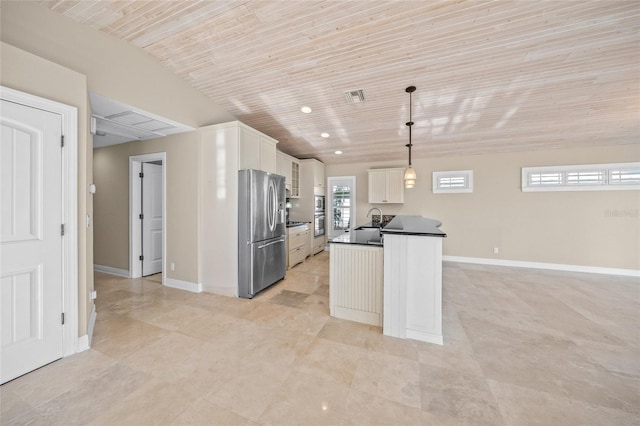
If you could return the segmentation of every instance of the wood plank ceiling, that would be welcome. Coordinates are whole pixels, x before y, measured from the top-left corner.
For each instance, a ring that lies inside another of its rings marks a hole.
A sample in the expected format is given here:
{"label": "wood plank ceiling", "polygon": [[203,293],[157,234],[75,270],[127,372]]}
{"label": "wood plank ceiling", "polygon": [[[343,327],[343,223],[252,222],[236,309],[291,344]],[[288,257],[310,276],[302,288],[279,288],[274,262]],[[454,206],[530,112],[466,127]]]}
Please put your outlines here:
{"label": "wood plank ceiling", "polygon": [[[640,143],[640,2],[619,0],[489,1],[406,1],[218,0],[212,1],[45,1],[43,5],[68,17],[138,46],[243,122],[279,140],[279,149],[300,158],[315,157],[327,163],[407,159],[407,129],[409,98],[404,88],[412,84],[418,88],[413,96],[413,158],[588,146]],[[348,105],[342,92],[363,88],[366,101]],[[306,105],[314,110],[304,115],[299,109]]]}

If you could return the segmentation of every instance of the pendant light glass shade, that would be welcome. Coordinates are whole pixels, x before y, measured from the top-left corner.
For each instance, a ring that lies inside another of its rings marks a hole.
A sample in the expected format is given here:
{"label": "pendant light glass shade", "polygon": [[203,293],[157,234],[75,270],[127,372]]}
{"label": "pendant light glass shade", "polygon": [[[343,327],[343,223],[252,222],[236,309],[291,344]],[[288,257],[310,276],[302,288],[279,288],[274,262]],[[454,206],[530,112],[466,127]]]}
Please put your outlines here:
{"label": "pendant light glass shade", "polygon": [[415,171],[411,165],[409,165],[409,166],[405,171],[404,176],[405,188],[409,189],[414,187],[416,182],[417,176]]}
{"label": "pendant light glass shade", "polygon": [[409,93],[410,99],[410,109],[409,107],[410,115],[410,120],[406,124],[409,128],[409,144],[407,144],[409,155],[409,162],[408,167],[405,171],[404,176],[405,188],[408,189],[414,188],[417,179],[417,175],[411,164],[411,150],[412,146],[411,137],[411,132],[413,124],[412,119],[412,109],[411,94],[416,90],[416,86],[409,86],[404,90]]}

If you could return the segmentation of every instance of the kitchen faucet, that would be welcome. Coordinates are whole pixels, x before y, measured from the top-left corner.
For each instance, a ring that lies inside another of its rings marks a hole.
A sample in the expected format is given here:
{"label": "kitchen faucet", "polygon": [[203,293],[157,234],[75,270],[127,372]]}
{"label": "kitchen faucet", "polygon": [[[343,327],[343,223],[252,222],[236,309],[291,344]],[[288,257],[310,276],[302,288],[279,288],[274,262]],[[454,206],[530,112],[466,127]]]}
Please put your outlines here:
{"label": "kitchen faucet", "polygon": [[[380,217],[379,226],[382,227],[383,219],[383,217],[381,209],[376,207],[374,207],[370,209],[367,214],[367,218],[369,218],[370,215],[373,210],[378,210]],[[372,225],[373,223],[373,217],[372,219]]]}

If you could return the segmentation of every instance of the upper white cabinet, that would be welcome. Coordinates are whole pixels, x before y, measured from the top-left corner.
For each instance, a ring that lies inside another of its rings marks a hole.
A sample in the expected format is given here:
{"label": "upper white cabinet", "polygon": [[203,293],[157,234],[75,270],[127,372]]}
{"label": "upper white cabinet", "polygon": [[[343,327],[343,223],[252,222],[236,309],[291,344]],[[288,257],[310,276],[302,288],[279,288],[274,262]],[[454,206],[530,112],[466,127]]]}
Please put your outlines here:
{"label": "upper white cabinet", "polygon": [[313,187],[313,193],[316,195],[326,195],[325,170],[325,164],[315,159],[307,159],[305,160],[301,160],[302,168],[302,180],[305,181],[304,185],[306,186],[312,183]]}
{"label": "upper white cabinet", "polygon": [[291,185],[291,191],[290,198],[300,198],[300,165],[299,161],[294,159],[291,164],[291,178],[292,176]]}
{"label": "upper white cabinet", "polygon": [[299,161],[295,158],[279,151],[277,151],[277,173],[286,177],[286,188],[290,191],[289,196],[292,198],[299,198]]}
{"label": "upper white cabinet", "polygon": [[372,169],[368,170],[369,196],[368,202],[372,204],[381,203],[404,203],[404,168],[392,168],[390,169]]}
{"label": "upper white cabinet", "polygon": [[239,167],[239,169],[253,169],[262,170],[267,172],[276,173],[276,147],[277,141],[239,122],[234,122],[238,124]]}
{"label": "upper white cabinet", "polygon": [[276,169],[276,173],[280,175],[285,176],[286,188],[291,191],[292,166],[291,168],[292,161],[290,156],[279,151],[277,151],[276,156],[276,163],[277,161]]}

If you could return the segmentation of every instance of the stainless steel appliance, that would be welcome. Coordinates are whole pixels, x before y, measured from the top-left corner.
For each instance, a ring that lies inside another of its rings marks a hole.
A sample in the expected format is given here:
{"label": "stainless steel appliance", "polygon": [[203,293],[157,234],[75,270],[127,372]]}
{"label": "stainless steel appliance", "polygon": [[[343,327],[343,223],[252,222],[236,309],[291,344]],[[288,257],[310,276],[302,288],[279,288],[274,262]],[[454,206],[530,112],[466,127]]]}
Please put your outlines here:
{"label": "stainless steel appliance", "polygon": [[251,298],[259,292],[283,278],[286,272],[286,246],[285,237],[286,233],[285,216],[285,177],[257,170],[239,170],[238,193],[238,250],[239,254],[238,273],[238,293],[240,297]]}
{"label": "stainless steel appliance", "polygon": [[314,237],[325,235],[325,215],[323,212],[322,214],[316,213],[314,216]]}
{"label": "stainless steel appliance", "polygon": [[314,198],[315,203],[314,214],[314,237],[325,235],[325,196],[315,195]]}

